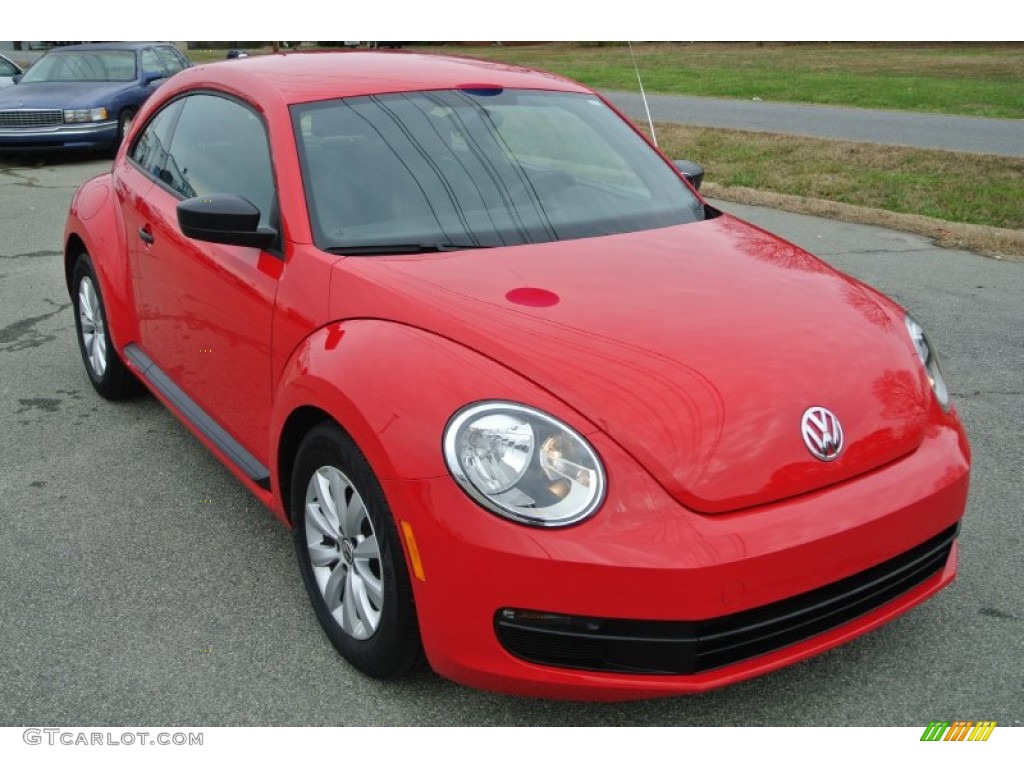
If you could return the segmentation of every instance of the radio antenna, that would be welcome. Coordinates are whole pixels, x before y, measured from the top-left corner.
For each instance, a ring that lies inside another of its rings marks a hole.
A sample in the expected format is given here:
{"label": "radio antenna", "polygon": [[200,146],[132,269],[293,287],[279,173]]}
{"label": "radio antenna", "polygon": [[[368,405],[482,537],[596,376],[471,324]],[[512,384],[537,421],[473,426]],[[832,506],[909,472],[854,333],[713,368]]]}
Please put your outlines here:
{"label": "radio antenna", "polygon": [[649,126],[653,144],[657,147],[658,145],[652,118],[645,92],[642,82],[636,58],[630,41],[627,41],[632,60],[636,74]]}

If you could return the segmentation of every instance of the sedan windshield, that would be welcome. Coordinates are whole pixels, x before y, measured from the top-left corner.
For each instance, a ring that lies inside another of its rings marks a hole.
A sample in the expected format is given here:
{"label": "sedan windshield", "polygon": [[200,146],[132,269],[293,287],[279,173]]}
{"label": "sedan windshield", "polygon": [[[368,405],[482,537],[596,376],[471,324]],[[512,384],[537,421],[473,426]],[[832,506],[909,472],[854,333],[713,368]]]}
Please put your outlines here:
{"label": "sedan windshield", "polygon": [[135,55],[133,51],[58,51],[47,54],[31,67],[22,79],[21,83],[48,82],[113,81],[131,82],[136,79]]}
{"label": "sedan windshield", "polygon": [[415,252],[547,242],[629,232],[702,220],[703,206],[677,174],[620,118],[593,95],[519,90],[471,89],[391,94],[295,105],[292,114],[317,246],[343,253]]}

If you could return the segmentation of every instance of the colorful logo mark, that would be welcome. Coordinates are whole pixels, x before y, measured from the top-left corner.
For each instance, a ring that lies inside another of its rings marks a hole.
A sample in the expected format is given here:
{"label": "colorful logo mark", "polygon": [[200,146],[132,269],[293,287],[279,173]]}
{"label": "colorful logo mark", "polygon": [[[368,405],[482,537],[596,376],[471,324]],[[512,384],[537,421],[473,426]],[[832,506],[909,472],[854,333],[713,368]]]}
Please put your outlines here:
{"label": "colorful logo mark", "polygon": [[920,741],[987,741],[997,724],[997,721],[952,721],[931,721],[921,737]]}

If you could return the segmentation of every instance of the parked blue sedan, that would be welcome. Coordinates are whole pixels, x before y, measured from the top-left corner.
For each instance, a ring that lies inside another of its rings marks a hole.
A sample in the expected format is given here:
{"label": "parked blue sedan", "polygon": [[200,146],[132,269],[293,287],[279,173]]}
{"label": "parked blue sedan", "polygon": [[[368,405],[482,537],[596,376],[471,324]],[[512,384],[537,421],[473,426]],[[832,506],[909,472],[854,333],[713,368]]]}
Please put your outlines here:
{"label": "parked blue sedan", "polygon": [[0,153],[22,150],[89,149],[117,149],[140,106],[165,79],[191,64],[173,45],[157,43],[103,43],[67,46],[50,51],[29,68],[17,84],[0,92]]}

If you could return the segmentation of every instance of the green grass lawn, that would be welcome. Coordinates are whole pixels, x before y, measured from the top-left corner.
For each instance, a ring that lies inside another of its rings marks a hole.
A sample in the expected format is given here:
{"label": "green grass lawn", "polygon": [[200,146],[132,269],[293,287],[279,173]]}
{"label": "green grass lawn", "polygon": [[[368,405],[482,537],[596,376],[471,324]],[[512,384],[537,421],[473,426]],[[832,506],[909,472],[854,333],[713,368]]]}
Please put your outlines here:
{"label": "green grass lawn", "polygon": [[1024,229],[1024,158],[1010,158],[752,132],[701,128],[671,124],[657,125],[660,146],[671,158],[696,160],[705,166],[707,180],[723,187],[742,187],[903,213],[915,214],[948,221],[1012,229]]}
{"label": "green grass lawn", "polygon": [[[1024,118],[1024,44],[848,44],[840,43],[772,44],[654,43],[633,46],[647,91],[663,93],[807,103],[995,117]],[[561,74],[599,89],[634,90],[638,85],[627,46],[572,43],[469,48],[451,46],[429,47],[424,50],[470,55],[538,68]]]}
{"label": "green grass lawn", "polygon": [[[765,43],[649,43],[633,45],[647,91],[660,93],[806,103],[1007,118],[1024,118],[1024,43],[953,43]],[[450,45],[429,45],[414,50],[472,56],[528,66],[558,73],[599,89],[636,90],[637,80],[629,50],[624,44],[548,43],[542,44],[470,47]],[[226,50],[188,51],[195,63],[223,60]]]}

